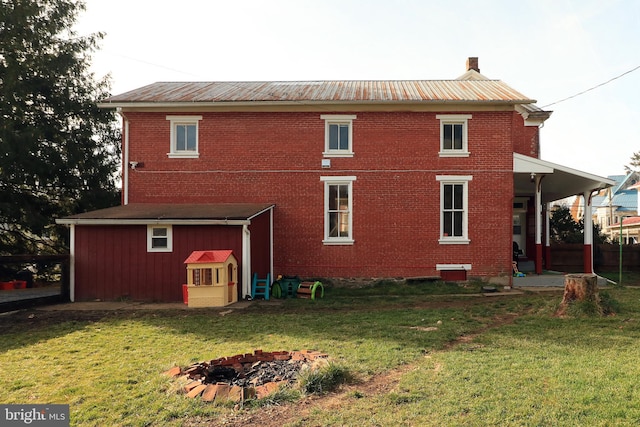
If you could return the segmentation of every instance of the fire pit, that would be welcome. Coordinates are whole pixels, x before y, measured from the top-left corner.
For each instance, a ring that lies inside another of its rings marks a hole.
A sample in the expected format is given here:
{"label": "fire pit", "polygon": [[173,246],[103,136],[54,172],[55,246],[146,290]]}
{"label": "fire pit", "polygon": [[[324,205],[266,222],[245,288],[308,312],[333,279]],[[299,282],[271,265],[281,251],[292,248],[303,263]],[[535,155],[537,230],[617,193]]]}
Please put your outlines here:
{"label": "fire pit", "polygon": [[289,385],[294,383],[299,372],[305,367],[311,367],[320,360],[327,359],[328,355],[320,352],[306,350],[287,352],[289,351],[265,352],[256,349],[253,354],[249,353],[216,359],[206,362],[200,362],[189,366],[185,368],[175,367],[164,373],[175,378],[182,378],[187,381],[183,389],[189,398],[201,397],[206,402],[223,402],[230,401],[237,402],[252,398],[263,398],[274,392],[282,385]]}

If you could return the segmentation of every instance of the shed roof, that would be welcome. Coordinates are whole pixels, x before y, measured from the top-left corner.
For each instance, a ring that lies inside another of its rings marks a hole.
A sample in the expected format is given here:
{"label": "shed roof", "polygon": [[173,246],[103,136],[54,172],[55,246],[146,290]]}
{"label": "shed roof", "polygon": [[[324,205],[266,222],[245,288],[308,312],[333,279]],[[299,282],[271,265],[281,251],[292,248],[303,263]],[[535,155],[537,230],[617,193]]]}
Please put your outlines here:
{"label": "shed roof", "polygon": [[223,263],[229,259],[232,255],[233,250],[206,250],[202,251],[193,251],[190,255],[184,262],[184,264],[213,263]]}
{"label": "shed roof", "polygon": [[220,224],[249,223],[252,218],[274,207],[274,204],[256,204],[248,203],[226,204],[166,204],[144,203],[133,203],[69,216],[55,220],[59,224],[143,224],[166,223],[195,223]]}

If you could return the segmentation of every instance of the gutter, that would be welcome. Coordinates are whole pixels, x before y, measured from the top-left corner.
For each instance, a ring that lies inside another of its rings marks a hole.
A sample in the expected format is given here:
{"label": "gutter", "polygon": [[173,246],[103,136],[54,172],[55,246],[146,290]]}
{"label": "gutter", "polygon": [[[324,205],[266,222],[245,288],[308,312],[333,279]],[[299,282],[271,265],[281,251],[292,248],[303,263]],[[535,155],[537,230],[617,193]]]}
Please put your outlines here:
{"label": "gutter", "polygon": [[123,152],[123,199],[122,201],[123,205],[127,205],[129,197],[129,189],[128,191],[129,183],[129,121],[122,109],[118,107],[116,112],[121,115],[124,121]]}
{"label": "gutter", "polygon": [[205,219],[193,219],[189,220],[181,219],[91,219],[69,218],[55,219],[56,224],[65,225],[158,225],[162,224],[175,225],[221,225],[242,226],[251,224],[251,220],[231,220],[223,219],[219,220]]}
{"label": "gutter", "polygon": [[333,100],[321,101],[298,100],[294,101],[235,101],[181,102],[161,101],[163,102],[144,101],[140,102],[132,101],[114,101],[102,102],[97,104],[99,108],[173,108],[214,107],[241,107],[280,106],[347,105],[352,105],[356,106],[365,105],[468,105],[507,105],[534,104],[536,100],[526,99],[500,100],[388,100],[373,101],[369,100],[349,101],[337,101]]}

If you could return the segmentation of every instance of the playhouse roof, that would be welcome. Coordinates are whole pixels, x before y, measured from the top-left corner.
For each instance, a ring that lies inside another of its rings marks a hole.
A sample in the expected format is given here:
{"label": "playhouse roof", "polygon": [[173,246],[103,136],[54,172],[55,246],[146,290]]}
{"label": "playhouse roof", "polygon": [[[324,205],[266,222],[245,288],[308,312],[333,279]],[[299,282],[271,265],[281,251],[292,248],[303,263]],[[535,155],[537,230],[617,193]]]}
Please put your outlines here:
{"label": "playhouse roof", "polygon": [[229,259],[233,255],[232,250],[206,250],[202,251],[193,251],[189,257],[184,261],[185,264],[208,263],[223,263]]}

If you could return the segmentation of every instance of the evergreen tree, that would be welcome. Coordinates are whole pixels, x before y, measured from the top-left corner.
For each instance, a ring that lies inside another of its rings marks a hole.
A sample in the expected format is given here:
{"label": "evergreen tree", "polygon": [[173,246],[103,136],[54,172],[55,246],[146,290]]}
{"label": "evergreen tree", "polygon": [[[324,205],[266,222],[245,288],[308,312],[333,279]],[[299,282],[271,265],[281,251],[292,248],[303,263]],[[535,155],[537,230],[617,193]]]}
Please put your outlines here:
{"label": "evergreen tree", "polygon": [[[556,243],[584,243],[584,219],[576,221],[571,214],[571,210],[568,206],[564,205],[554,205],[549,222],[550,234],[550,239]],[[599,225],[593,222],[593,243],[605,243],[608,239],[602,233]]]}
{"label": "evergreen tree", "polygon": [[628,173],[632,172],[630,171],[635,171],[640,170],[640,151],[633,153],[629,165],[625,165],[625,171]]}
{"label": "evergreen tree", "polygon": [[119,200],[116,174],[120,161],[119,143],[120,135],[113,111],[98,109],[96,102],[109,96],[108,79],[96,80],[89,69],[91,56],[103,34],[80,37],[71,29],[79,12],[84,10],[84,2],[71,0],[0,0],[0,254],[49,253],[64,250],[66,230],[55,225],[55,218],[117,204]]}

